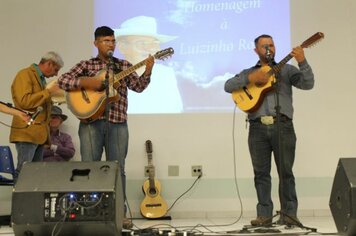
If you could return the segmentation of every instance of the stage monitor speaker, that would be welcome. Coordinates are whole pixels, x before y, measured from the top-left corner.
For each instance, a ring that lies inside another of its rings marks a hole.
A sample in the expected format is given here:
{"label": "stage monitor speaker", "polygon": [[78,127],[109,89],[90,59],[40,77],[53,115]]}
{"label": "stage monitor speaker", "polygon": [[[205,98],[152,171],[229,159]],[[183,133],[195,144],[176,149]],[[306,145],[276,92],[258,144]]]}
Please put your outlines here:
{"label": "stage monitor speaker", "polygon": [[124,200],[121,179],[120,170],[118,162],[68,162],[38,162],[24,163],[13,191],[12,200],[12,224],[15,236],[31,236],[66,235],[70,236],[75,235],[104,236],[120,236],[122,231],[122,225],[124,210]]}
{"label": "stage monitor speaker", "polygon": [[340,158],[337,166],[332,188],[329,204],[335,224],[339,233],[347,235],[356,235],[356,158]]}

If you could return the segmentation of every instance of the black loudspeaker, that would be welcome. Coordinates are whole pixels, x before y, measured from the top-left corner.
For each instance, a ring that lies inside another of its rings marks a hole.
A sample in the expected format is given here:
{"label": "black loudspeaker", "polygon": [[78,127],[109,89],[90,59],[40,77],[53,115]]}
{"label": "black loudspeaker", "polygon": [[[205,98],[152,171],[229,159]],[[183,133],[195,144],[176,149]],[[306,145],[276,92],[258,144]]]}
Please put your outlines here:
{"label": "black loudspeaker", "polygon": [[11,222],[16,236],[35,236],[62,235],[119,236],[121,235],[122,225],[124,210],[124,201],[120,170],[118,162],[102,162],[38,162],[24,163],[13,191],[12,200],[12,217]]}
{"label": "black loudspeaker", "polygon": [[340,158],[337,167],[332,188],[329,204],[335,224],[339,233],[347,235],[356,235],[356,158]]}

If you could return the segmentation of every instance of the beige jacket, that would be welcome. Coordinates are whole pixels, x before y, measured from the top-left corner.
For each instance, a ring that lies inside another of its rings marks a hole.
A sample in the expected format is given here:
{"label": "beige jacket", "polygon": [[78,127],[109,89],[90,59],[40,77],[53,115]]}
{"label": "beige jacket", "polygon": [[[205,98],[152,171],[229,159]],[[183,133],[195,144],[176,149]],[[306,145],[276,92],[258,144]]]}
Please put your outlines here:
{"label": "beige jacket", "polygon": [[20,118],[14,115],[12,122],[12,126],[10,134],[10,142],[28,142],[38,144],[49,144],[50,137],[49,134],[49,128],[48,124],[50,119],[50,115],[52,104],[49,92],[41,84],[41,80],[35,66],[33,65],[18,72],[11,86],[12,97],[15,107],[21,109],[26,110],[34,113],[39,106],[43,106],[43,111],[35,118],[35,123],[25,128],[28,125]]}

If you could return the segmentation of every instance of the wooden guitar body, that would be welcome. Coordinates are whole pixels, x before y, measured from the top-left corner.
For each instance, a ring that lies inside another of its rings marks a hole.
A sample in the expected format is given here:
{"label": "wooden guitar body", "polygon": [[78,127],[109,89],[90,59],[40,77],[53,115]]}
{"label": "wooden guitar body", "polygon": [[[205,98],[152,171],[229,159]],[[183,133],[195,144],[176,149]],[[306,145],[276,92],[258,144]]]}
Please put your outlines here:
{"label": "wooden guitar body", "polygon": [[[269,77],[269,80],[265,85],[259,86],[252,84],[251,83],[239,90],[234,91],[232,94],[233,99],[236,104],[242,111],[250,113],[256,111],[260,106],[263,101],[264,98],[267,93],[273,90],[273,84],[275,81],[275,76],[273,75]],[[272,69],[268,66],[264,66],[259,69],[267,73]]]}
{"label": "wooden guitar body", "polygon": [[149,180],[146,180],[143,185],[142,189],[145,193],[145,197],[142,202],[140,207],[142,215],[147,218],[159,218],[164,216],[167,212],[167,204],[160,194],[161,189],[161,185],[159,181],[155,179],[154,184],[155,188],[151,190]]}

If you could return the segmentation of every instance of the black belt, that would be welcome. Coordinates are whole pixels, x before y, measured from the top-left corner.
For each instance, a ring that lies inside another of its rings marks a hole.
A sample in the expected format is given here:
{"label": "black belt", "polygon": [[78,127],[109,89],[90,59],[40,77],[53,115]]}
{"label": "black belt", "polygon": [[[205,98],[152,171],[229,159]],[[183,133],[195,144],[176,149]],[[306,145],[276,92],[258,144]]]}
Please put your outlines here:
{"label": "black belt", "polygon": [[[254,119],[250,119],[249,122],[257,122],[262,124],[269,125],[273,124],[277,121],[277,117],[275,116],[264,116]],[[287,116],[283,114],[281,114],[280,119],[281,122],[291,121],[293,119],[291,119]]]}

